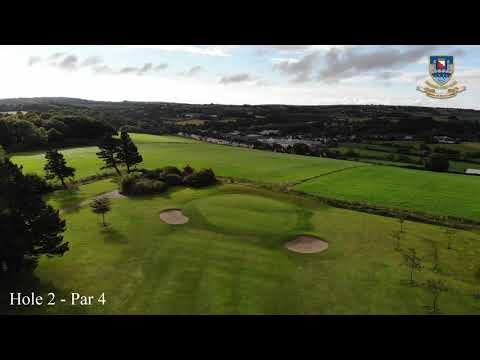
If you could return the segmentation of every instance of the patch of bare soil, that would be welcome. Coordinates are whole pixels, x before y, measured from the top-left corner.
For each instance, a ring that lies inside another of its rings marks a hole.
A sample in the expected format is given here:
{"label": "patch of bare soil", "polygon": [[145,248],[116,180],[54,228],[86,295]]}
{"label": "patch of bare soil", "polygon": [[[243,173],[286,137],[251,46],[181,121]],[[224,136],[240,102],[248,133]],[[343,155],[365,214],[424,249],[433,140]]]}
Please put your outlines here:
{"label": "patch of bare soil", "polygon": [[183,213],[178,209],[167,209],[169,210],[165,210],[160,213],[160,219],[166,223],[174,225],[178,225],[187,223],[189,220],[189,218],[183,215]]}
{"label": "patch of bare soil", "polygon": [[66,208],[61,209],[62,212],[71,212],[76,210],[84,206],[88,205],[96,198],[107,198],[111,199],[120,198],[124,198],[125,196],[120,193],[118,189],[114,191],[110,192],[99,195],[94,198],[87,200],[84,201],[74,206],[73,206]]}
{"label": "patch of bare soil", "polygon": [[290,241],[285,244],[286,248],[293,252],[302,253],[316,253],[324,251],[328,248],[328,243],[313,236],[301,235],[302,236],[297,236],[294,240]]}
{"label": "patch of bare soil", "polygon": [[116,190],[114,191],[102,194],[96,197],[99,198],[107,198],[111,199],[120,198],[124,198],[125,196],[120,193],[119,190]]}

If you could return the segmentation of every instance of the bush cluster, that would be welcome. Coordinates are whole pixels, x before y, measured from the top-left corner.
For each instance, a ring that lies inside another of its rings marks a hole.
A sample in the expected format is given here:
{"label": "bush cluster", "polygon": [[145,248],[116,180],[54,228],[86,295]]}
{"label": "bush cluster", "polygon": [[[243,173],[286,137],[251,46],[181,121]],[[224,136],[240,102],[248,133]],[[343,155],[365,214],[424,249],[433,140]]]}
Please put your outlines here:
{"label": "bush cluster", "polygon": [[198,188],[208,186],[216,183],[216,177],[212,169],[204,169],[197,172],[189,166],[186,167],[182,170],[172,166],[150,170],[144,169],[140,169],[135,173],[128,174],[123,177],[121,183],[121,193],[128,195],[145,195],[158,193],[162,193],[170,187],[182,185]]}
{"label": "bush cluster", "polygon": [[187,186],[189,186],[197,188],[208,186],[213,184],[216,183],[216,178],[214,173],[212,169],[205,169],[197,172],[193,172],[193,173],[185,177],[184,181]]}

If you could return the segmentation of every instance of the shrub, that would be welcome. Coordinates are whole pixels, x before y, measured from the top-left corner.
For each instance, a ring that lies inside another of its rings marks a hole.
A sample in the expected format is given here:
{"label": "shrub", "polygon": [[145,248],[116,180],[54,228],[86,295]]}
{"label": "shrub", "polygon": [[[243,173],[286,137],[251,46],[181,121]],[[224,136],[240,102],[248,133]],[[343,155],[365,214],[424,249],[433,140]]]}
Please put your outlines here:
{"label": "shrub", "polygon": [[121,193],[126,194],[131,194],[133,190],[133,188],[136,182],[137,181],[141,178],[141,174],[135,174],[131,173],[133,174],[128,174],[123,177],[121,183]]}
{"label": "shrub", "polygon": [[177,174],[171,173],[164,176],[164,180],[168,185],[173,186],[179,185],[183,183],[183,181],[182,176],[181,176]]}
{"label": "shrub", "polygon": [[139,174],[127,174],[122,178],[121,185],[121,193],[128,195],[144,195],[164,192],[168,188],[168,184],[163,181],[146,178]]}
{"label": "shrub", "polygon": [[449,161],[446,159],[440,156],[433,156],[426,160],[425,165],[425,169],[433,171],[437,171],[441,172],[446,171],[449,169]]}
{"label": "shrub", "polygon": [[214,173],[212,169],[204,169],[197,172],[195,172],[186,177],[184,181],[188,186],[195,187],[203,187],[211,185],[216,183],[216,178]]}
{"label": "shrub", "polygon": [[187,166],[183,168],[183,174],[181,174],[185,177],[191,175],[193,172],[194,174],[194,169],[188,165]]}
{"label": "shrub", "polygon": [[351,157],[359,157],[359,154],[355,151],[353,149],[349,149],[345,154],[346,156]]}
{"label": "shrub", "polygon": [[177,168],[173,166],[168,166],[161,169],[162,175],[165,176],[171,174],[175,174],[179,176],[182,176],[182,172]]}
{"label": "shrub", "polygon": [[145,178],[153,180],[164,180],[164,177],[161,169],[155,169],[151,170],[146,170],[142,171],[143,175],[141,175]]}
{"label": "shrub", "polygon": [[157,193],[160,193],[166,190],[168,186],[165,182],[156,180],[142,179],[137,179],[133,185],[131,195],[145,195]]}

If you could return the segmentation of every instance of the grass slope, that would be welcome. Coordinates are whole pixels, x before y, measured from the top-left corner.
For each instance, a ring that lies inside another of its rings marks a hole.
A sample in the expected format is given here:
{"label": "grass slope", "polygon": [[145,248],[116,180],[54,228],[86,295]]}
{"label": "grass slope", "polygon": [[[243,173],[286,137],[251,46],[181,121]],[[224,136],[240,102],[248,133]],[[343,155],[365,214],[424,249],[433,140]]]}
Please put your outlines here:
{"label": "grass slope", "polygon": [[401,208],[417,210],[437,214],[457,216],[480,220],[480,208],[477,203],[480,196],[480,177],[403,169],[397,167],[369,166],[347,170],[310,180],[296,186],[296,190],[323,196],[347,200],[359,201]]}
{"label": "grass slope", "polygon": [[[421,314],[426,312],[425,306],[431,304],[431,295],[421,287],[408,287],[401,283],[409,275],[401,254],[393,250],[393,241],[389,235],[398,228],[398,222],[393,219],[324,206],[311,200],[234,185],[222,185],[200,190],[184,188],[155,197],[112,199],[113,209],[107,216],[108,228],[102,227],[100,217],[86,207],[64,214],[68,227],[65,237],[72,249],[60,258],[42,258],[37,271],[36,291],[43,294],[53,291],[57,296],[57,306],[25,307],[18,313],[63,314]],[[444,228],[425,224],[405,222],[406,234],[400,243],[403,249],[414,247],[423,259],[424,269],[418,273],[417,280],[422,283],[431,278],[444,278],[451,289],[441,297],[439,303],[442,312],[448,314],[480,314],[480,302],[472,296],[480,287],[478,277],[480,246],[480,234],[460,230],[451,250],[447,250]],[[323,253],[304,255],[290,252],[283,247],[285,242],[300,233],[310,233],[329,241],[329,249]],[[103,306],[97,303],[86,308],[58,303],[58,299],[69,296],[72,291],[98,298],[104,291],[107,303]],[[167,225],[159,220],[159,211],[179,206],[192,221],[182,226]],[[432,240],[438,243],[441,273],[432,273]]]}

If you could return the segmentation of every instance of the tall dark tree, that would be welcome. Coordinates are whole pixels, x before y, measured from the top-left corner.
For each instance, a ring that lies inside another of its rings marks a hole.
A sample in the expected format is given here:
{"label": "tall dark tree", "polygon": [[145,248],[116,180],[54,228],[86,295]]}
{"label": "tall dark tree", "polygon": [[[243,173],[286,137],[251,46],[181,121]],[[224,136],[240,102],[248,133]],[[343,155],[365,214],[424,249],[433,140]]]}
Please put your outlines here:
{"label": "tall dark tree", "polygon": [[121,176],[121,173],[118,167],[121,163],[121,160],[119,160],[118,156],[121,150],[121,143],[120,139],[115,138],[111,136],[106,136],[98,146],[100,151],[95,154],[103,161],[105,165],[100,169],[107,169],[112,168],[116,171],[119,176]]}
{"label": "tall dark tree", "polygon": [[143,160],[142,156],[140,155],[136,146],[131,139],[129,135],[126,131],[122,131],[120,139],[120,151],[118,154],[118,158],[127,168],[127,172],[130,173],[132,167],[133,167],[137,164],[142,162]]}
{"label": "tall dark tree", "polygon": [[44,168],[46,176],[45,176],[47,180],[58,178],[61,182],[64,188],[66,188],[65,179],[71,177],[73,177],[75,173],[75,168],[67,166],[64,156],[55,149],[51,150],[47,151],[45,156],[47,161]]}
{"label": "tall dark tree", "polygon": [[44,255],[51,256],[64,254],[68,249],[68,243],[63,242],[63,233],[65,229],[65,221],[60,218],[58,210],[53,209],[42,200],[42,195],[38,188],[32,183],[31,179],[22,174],[22,168],[14,164],[8,159],[4,159],[0,164],[0,274],[13,274],[26,269],[32,270],[36,266],[39,256]]}

